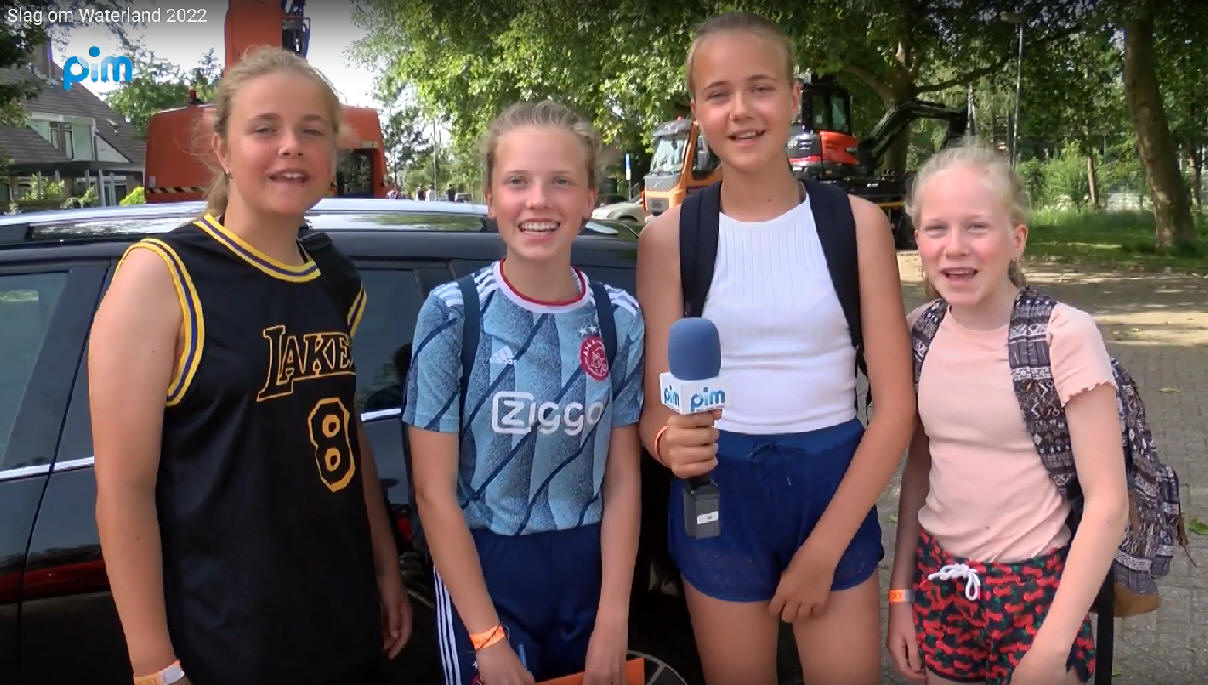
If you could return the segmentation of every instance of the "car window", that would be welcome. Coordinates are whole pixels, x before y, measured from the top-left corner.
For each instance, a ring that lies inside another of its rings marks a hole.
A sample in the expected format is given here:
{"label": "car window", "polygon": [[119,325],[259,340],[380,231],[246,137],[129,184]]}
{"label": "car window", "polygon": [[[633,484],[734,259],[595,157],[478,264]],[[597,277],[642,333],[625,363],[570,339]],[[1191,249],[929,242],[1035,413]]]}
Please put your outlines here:
{"label": "car window", "polygon": [[67,277],[67,273],[43,273],[39,274],[0,274],[0,336],[0,467],[7,463],[6,449],[24,396],[40,351],[43,346],[52,316],[59,302]]}
{"label": "car window", "polygon": [[423,300],[422,288],[415,272],[407,269],[361,268],[360,273],[367,299],[365,309],[353,341],[353,351],[357,372],[357,403],[359,413],[401,408],[400,370],[405,370],[409,364],[411,353],[411,343],[419,310]]}
{"label": "car window", "polygon": [[67,414],[56,455],[56,461],[81,459],[93,456],[91,438],[86,361],[87,355],[82,355],[77,370],[71,396],[68,405]]}
{"label": "car window", "polygon": [[614,287],[622,289],[635,296],[636,290],[636,274],[634,269],[630,268],[585,266],[581,269],[586,273],[589,279],[602,281]]}

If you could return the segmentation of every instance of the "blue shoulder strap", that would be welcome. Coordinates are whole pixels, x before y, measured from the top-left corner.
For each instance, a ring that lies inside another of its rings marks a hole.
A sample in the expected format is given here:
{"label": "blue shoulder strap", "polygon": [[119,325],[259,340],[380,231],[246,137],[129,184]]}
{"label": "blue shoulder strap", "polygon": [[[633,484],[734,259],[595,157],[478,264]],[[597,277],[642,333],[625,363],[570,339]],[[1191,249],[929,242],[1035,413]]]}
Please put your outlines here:
{"label": "blue shoulder strap", "polygon": [[[459,419],[464,418],[464,409],[471,372],[473,368],[481,331],[481,307],[473,272],[458,279],[457,283],[462,294],[464,315],[463,322],[461,354],[461,368],[459,398]],[[601,337],[604,345],[610,373],[616,358],[617,340],[616,327],[610,299],[604,283],[592,280],[590,284],[593,294]]]}

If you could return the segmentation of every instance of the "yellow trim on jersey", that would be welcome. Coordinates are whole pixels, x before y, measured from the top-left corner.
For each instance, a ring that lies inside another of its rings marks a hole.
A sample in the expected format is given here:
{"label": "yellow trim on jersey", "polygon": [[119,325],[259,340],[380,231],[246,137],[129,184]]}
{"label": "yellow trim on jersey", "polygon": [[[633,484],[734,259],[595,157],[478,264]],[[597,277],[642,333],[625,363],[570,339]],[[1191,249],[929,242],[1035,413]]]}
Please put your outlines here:
{"label": "yellow trim on jersey", "polygon": [[214,216],[208,214],[202,219],[193,223],[202,229],[214,239],[246,262],[268,275],[285,281],[298,283],[310,281],[320,276],[317,264],[308,256],[306,262],[299,266],[288,265],[275,259],[259,250],[242,238],[222,225]]}
{"label": "yellow trim on jersey", "polygon": [[200,361],[204,344],[204,317],[199,297],[187,269],[176,253],[168,244],[158,239],[144,239],[128,247],[117,265],[119,270],[132,249],[146,249],[157,255],[167,267],[172,278],[182,316],[180,329],[181,341],[181,350],[171,377],[165,390],[167,406],[174,406],[180,402],[191,383]]}
{"label": "yellow trim on jersey", "polygon": [[362,317],[365,307],[367,296],[365,289],[361,287],[349,310],[347,317],[347,321],[349,328],[349,334],[350,338],[355,337],[356,332]]}

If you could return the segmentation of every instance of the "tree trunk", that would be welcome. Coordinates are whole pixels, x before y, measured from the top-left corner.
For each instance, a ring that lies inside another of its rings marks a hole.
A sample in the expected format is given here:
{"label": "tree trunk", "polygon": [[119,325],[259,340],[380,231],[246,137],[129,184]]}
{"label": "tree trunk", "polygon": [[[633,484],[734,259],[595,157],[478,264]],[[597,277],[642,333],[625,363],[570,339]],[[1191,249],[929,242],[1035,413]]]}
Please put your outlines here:
{"label": "tree trunk", "polygon": [[1100,207],[1097,187],[1096,170],[1094,158],[1094,154],[1087,154],[1087,173],[1089,202],[1091,209],[1098,210]]}
{"label": "tree trunk", "polygon": [[[903,127],[891,145],[887,148],[881,167],[884,174],[891,175],[896,178],[904,178],[910,139],[911,122],[907,122]],[[894,66],[887,81],[891,99],[885,102],[887,109],[910,100],[917,96],[917,89],[915,83],[907,70]]]}
{"label": "tree trunk", "polygon": [[1187,193],[1177,166],[1176,151],[1159,90],[1154,58],[1152,4],[1123,23],[1124,33],[1123,75],[1125,98],[1136,137],[1152,201],[1155,220],[1155,245],[1163,249],[1172,245],[1193,246],[1195,241],[1195,229],[1191,219]]}

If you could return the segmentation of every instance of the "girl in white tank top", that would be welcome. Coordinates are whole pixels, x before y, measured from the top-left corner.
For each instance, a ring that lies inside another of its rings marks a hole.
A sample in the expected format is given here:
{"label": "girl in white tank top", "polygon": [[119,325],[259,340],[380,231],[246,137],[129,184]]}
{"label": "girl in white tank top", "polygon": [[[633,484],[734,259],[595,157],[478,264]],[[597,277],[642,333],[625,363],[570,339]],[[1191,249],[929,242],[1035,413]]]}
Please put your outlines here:
{"label": "girl in white tank top", "polygon": [[802,198],[784,153],[790,124],[799,114],[801,87],[793,76],[793,45],[776,25],[758,16],[732,12],[701,23],[687,55],[686,76],[695,121],[721,162],[719,240],[715,270],[703,314],[719,327],[729,397],[723,411],[680,416],[659,405],[659,375],[667,370],[667,331],[686,308],[679,273],[679,207],[662,214],[645,229],[639,241],[637,290],[647,323],[646,398],[639,430],[646,450],[678,480],[709,474],[720,490],[719,535],[702,540],[687,535],[682,519],[681,481],[673,481],[669,490],[669,548],[680,570],[707,683],[775,683],[777,631],[792,628],[806,682],[878,683],[880,647],[876,566],[882,554],[875,502],[909,441],[914,411],[909,351],[894,250],[887,218],[876,206],[853,197],[849,203],[855,220],[865,352],[876,407],[866,431],[854,415],[855,354],[820,246],[809,197]]}

